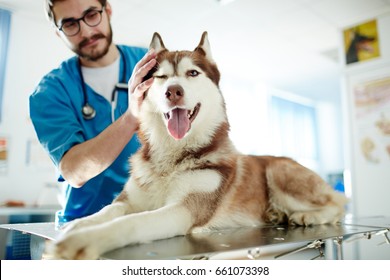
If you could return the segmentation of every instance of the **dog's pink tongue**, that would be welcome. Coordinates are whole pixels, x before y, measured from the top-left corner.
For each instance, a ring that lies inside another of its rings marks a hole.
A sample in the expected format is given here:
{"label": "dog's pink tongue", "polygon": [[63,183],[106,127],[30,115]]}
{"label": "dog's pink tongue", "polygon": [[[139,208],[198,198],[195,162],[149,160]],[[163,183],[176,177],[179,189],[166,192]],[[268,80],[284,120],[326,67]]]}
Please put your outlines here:
{"label": "dog's pink tongue", "polygon": [[170,112],[171,117],[168,121],[168,130],[172,137],[173,137],[177,140],[178,140],[182,139],[185,135],[189,128],[190,123],[187,114],[187,110],[183,109],[176,108]]}

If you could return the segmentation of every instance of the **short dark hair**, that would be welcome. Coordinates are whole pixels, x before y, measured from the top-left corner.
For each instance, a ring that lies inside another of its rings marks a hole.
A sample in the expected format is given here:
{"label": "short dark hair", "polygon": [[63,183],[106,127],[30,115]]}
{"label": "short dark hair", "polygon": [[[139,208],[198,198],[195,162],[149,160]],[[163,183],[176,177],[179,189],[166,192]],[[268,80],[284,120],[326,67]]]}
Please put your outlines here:
{"label": "short dark hair", "polygon": [[[56,2],[61,1],[65,1],[63,0],[45,0],[44,7],[46,15],[49,20],[54,22],[55,24],[55,19],[54,15],[53,10],[52,10],[55,3]],[[107,1],[108,0],[97,0],[103,5],[101,6],[105,6]]]}

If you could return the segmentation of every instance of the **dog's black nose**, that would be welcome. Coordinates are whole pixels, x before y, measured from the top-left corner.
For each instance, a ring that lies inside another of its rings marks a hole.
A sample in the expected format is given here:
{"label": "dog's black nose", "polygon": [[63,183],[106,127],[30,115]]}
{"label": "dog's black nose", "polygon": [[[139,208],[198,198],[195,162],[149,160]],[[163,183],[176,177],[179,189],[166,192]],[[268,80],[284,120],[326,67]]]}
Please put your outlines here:
{"label": "dog's black nose", "polygon": [[184,89],[179,85],[173,85],[169,86],[165,94],[167,99],[172,102],[176,102],[180,100],[184,95]]}

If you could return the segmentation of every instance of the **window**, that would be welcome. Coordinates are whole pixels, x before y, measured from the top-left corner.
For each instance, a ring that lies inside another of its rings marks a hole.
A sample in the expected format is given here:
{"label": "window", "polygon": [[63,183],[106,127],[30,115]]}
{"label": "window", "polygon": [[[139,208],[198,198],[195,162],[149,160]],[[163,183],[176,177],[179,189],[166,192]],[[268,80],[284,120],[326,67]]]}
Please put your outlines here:
{"label": "window", "polygon": [[270,126],[272,141],[273,154],[280,156],[284,156],[291,157],[307,167],[317,171],[319,167],[318,144],[316,125],[316,108],[307,102],[301,102],[273,95],[271,97]]}
{"label": "window", "polygon": [[0,9],[0,123],[2,119],[2,106],[4,86],[5,76],[6,62],[7,56],[8,44],[10,25],[11,14],[10,12],[6,10]]}

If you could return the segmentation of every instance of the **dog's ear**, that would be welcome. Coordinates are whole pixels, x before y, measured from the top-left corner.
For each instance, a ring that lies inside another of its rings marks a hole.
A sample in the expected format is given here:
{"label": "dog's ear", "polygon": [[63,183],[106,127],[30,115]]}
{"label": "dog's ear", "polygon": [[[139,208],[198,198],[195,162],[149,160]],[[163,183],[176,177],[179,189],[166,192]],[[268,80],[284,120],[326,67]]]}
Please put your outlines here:
{"label": "dog's ear", "polygon": [[197,47],[196,47],[194,51],[198,51],[203,53],[209,61],[214,62],[213,57],[212,59],[210,44],[209,45],[208,34],[206,30],[205,32],[203,32],[201,39]]}
{"label": "dog's ear", "polygon": [[152,40],[149,47],[151,49],[153,48],[155,51],[157,53],[163,50],[166,50],[166,48],[164,44],[160,35],[156,32],[153,35]]}

